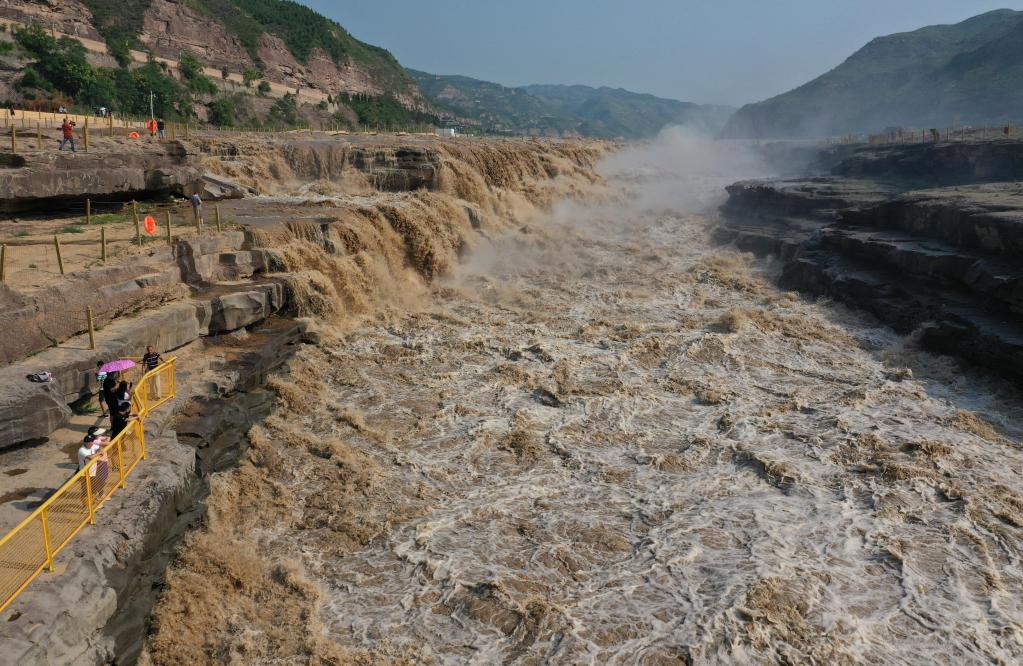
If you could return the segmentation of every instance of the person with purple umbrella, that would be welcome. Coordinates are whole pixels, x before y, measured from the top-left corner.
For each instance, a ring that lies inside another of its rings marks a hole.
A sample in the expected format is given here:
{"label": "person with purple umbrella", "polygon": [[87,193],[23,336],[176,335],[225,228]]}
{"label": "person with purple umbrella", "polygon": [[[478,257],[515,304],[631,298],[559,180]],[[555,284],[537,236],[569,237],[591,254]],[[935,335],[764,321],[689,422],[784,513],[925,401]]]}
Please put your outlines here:
{"label": "person with purple umbrella", "polygon": [[120,376],[121,372],[135,366],[135,362],[129,359],[120,359],[103,364],[98,370],[108,373],[103,385],[103,397],[108,407],[111,420],[111,426],[114,427],[114,419],[118,409],[118,392]]}

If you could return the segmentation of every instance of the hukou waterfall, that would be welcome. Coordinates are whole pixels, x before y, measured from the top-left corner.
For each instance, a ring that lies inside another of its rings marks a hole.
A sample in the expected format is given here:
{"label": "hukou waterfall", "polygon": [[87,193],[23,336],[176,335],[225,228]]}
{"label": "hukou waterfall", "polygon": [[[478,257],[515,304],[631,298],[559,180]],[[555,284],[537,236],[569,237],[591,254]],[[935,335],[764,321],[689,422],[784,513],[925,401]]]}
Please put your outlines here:
{"label": "hukou waterfall", "polygon": [[904,663],[1018,663],[1022,659],[1023,497],[1018,490],[1023,458],[1009,423],[1020,423],[1019,396],[1011,384],[948,356],[932,354],[862,310],[778,288],[779,264],[713,242],[726,184],[774,173],[765,151],[669,129],[647,143],[502,140],[436,142],[429,159],[396,144],[389,154],[328,142],[196,142],[207,170],[252,188],[263,210],[290,211],[288,220],[251,231],[267,258],[268,274],[284,282],[291,316],[303,320],[311,333],[285,367],[267,380],[276,397],[271,415],[252,426],[239,464],[211,476],[205,520],[183,538],[156,603],[141,664],[479,664]]}

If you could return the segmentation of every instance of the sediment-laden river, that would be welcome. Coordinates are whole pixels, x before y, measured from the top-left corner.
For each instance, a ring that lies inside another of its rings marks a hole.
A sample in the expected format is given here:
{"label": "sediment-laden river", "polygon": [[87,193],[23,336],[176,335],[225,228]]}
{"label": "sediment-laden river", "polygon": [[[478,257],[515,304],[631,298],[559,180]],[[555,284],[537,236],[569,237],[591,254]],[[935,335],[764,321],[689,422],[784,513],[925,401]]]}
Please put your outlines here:
{"label": "sediment-laden river", "polygon": [[157,611],[146,658],[161,663],[234,660],[238,663],[632,663],[1010,664],[1023,660],[1023,451],[1019,448],[1020,398],[1007,385],[974,375],[950,359],[928,355],[863,315],[774,288],[770,266],[708,242],[712,217],[597,209],[550,225],[542,234],[513,234],[480,242],[455,271],[346,330],[325,329],[320,342],[301,349],[289,375],[271,382],[280,395],[277,411],[249,435],[253,445],[240,467],[212,482],[209,525],[187,539]]}

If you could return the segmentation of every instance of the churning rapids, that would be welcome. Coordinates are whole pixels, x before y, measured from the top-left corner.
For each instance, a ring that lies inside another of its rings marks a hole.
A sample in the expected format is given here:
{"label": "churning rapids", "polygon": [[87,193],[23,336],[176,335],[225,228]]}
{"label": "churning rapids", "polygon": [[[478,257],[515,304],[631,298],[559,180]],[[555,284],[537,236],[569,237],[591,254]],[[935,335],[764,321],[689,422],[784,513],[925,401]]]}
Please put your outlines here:
{"label": "churning rapids", "polygon": [[1008,387],[925,353],[863,315],[773,287],[771,265],[711,244],[712,215],[579,205],[524,233],[483,238],[457,269],[345,328],[324,329],[321,342],[301,348],[287,375],[271,381],[280,396],[276,413],[249,433],[252,447],[239,467],[213,481],[208,525],[188,538],[156,612],[146,659],[159,663],[631,663],[1008,664],[1023,660],[1023,452],[1018,445],[1019,397]]}

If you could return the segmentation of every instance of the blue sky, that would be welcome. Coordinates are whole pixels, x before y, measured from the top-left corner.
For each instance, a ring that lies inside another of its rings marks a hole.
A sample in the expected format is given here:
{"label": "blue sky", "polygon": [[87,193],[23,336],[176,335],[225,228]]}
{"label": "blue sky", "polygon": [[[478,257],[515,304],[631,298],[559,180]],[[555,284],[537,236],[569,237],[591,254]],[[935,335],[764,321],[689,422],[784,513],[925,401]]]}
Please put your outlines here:
{"label": "blue sky", "polygon": [[427,2],[409,0],[299,0],[341,23],[357,38],[389,49],[405,66],[437,73],[466,75],[510,85],[537,83],[575,83],[612,86],[695,102],[738,104],[760,100],[790,89],[836,66],[873,37],[939,23],[953,23],[995,8],[1023,9],[1023,0],[434,0]]}

